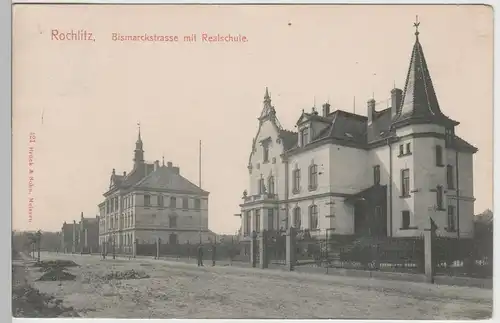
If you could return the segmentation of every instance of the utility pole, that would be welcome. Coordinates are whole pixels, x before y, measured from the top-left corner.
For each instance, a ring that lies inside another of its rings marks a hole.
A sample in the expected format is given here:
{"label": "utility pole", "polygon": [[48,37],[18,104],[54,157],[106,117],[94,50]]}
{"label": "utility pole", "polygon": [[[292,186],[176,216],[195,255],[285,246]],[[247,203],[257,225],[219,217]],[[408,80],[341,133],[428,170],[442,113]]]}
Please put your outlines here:
{"label": "utility pole", "polygon": [[[199,186],[200,190],[202,186],[202,162],[202,143],[200,139],[199,144]],[[199,226],[199,235],[200,245],[202,242],[202,232],[201,234],[202,228],[202,213],[200,209]],[[201,199],[200,201],[200,208],[201,206]]]}

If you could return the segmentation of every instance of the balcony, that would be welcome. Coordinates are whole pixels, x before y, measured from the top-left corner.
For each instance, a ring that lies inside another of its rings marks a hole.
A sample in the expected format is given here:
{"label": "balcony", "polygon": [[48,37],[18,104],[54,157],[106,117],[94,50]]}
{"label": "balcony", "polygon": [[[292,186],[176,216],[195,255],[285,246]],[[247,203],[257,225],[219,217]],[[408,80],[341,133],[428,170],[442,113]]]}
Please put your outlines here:
{"label": "balcony", "polygon": [[249,195],[248,196],[244,194],[243,198],[244,204],[252,203],[256,202],[271,201],[277,201],[278,197],[277,194],[265,193],[261,193],[263,194]]}

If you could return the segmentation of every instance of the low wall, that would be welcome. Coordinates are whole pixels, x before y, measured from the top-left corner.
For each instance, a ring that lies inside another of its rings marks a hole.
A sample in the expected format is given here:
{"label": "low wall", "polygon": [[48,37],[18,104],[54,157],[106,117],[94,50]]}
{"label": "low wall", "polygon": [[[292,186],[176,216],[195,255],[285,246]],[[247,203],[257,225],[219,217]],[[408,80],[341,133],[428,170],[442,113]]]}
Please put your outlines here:
{"label": "low wall", "polygon": [[472,278],[468,277],[443,276],[442,276],[434,276],[434,284],[451,285],[457,286],[474,287],[488,289],[493,289],[493,279]]}
{"label": "low wall", "polygon": [[[404,273],[396,272],[373,271],[352,269],[332,268],[328,268],[305,266],[296,266],[293,271],[304,273],[333,275],[353,277],[372,278],[376,279],[404,281],[421,283],[425,283],[427,282],[425,274]],[[493,284],[492,279],[484,279],[465,277],[441,276],[434,276],[434,284],[455,286],[474,287],[488,289],[492,289]],[[277,267],[273,266],[269,269],[281,269],[286,270],[286,266]]]}

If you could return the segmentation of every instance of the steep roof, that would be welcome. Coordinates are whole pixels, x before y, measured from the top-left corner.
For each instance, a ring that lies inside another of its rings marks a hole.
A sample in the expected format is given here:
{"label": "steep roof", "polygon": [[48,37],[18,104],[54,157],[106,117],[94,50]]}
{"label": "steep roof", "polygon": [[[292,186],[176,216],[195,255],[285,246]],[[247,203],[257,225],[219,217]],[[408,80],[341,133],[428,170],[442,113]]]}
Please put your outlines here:
{"label": "steep roof", "polygon": [[279,133],[279,135],[283,143],[284,149],[285,151],[290,149],[296,146],[298,138],[297,137],[297,132],[289,131],[290,130],[281,129]]}
{"label": "steep roof", "polygon": [[173,191],[203,195],[207,195],[209,194],[179,174],[179,167],[165,166],[164,164],[134,185],[134,188],[138,189],[159,190]]}
{"label": "steep roof", "polygon": [[367,138],[368,144],[391,136],[392,134],[390,128],[392,121],[391,108],[387,108],[380,111],[375,111],[372,122],[371,124],[367,125]]}
{"label": "steep roof", "polygon": [[[412,52],[403,93],[403,98],[401,106],[399,107],[394,121],[395,125],[418,122],[429,123],[436,123],[446,125],[457,125],[458,123],[445,116],[440,109],[439,105],[420,41],[418,37],[419,33],[417,28],[415,41]],[[418,22],[414,25],[418,28]]]}

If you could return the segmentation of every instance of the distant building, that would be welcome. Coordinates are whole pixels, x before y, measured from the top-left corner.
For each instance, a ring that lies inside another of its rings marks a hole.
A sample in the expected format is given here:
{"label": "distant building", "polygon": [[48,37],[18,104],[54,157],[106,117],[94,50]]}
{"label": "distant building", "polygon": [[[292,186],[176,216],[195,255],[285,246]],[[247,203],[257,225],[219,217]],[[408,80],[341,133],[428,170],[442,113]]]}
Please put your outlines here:
{"label": "distant building", "polygon": [[154,243],[159,237],[163,243],[175,244],[180,243],[196,243],[200,241],[207,242],[214,234],[208,230],[208,193],[189,181],[180,174],[180,168],[175,166],[170,162],[160,164],[158,160],[153,163],[145,163],[144,158],[143,144],[140,129],[134,153],[134,163],[132,171],[128,173],[119,174],[113,169],[110,179],[109,189],[104,193],[105,200],[99,204],[99,243],[131,253],[135,239],[142,244]]}
{"label": "distant building", "polygon": [[454,133],[459,123],[441,112],[417,31],[408,69],[404,90],[393,88],[390,93],[391,97],[380,110],[374,98],[367,101],[367,117],[342,110],[330,111],[330,105],[325,103],[321,114],[314,108],[310,112],[303,111],[296,123],[298,132],[286,131],[279,123],[267,89],[265,95],[257,133],[252,145],[248,166],[250,184],[244,195],[241,207],[242,237],[248,237],[252,231],[293,227],[310,230],[312,234],[331,234],[408,237],[421,235],[429,227],[431,219],[436,223],[439,235],[451,237],[472,237],[474,231],[473,154],[478,150]]}
{"label": "distant building", "polygon": [[66,223],[66,221],[65,221],[62,226],[61,231],[61,249],[60,251],[64,253],[75,253],[76,251],[76,247],[77,233],[78,231],[76,230],[77,224],[76,226],[76,221],[73,221],[73,223]]}
{"label": "distant building", "polygon": [[76,248],[78,252],[83,253],[94,253],[99,251],[99,217],[84,218],[82,211],[80,221],[77,227],[79,240],[78,238],[77,242],[78,244]]}
{"label": "distant building", "polygon": [[98,252],[99,248],[98,242],[99,240],[99,220],[98,216],[91,218],[84,218],[82,211],[78,224],[75,219],[72,224],[64,222],[62,227],[60,236],[61,242],[61,252],[68,253],[93,253]]}

